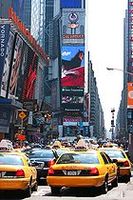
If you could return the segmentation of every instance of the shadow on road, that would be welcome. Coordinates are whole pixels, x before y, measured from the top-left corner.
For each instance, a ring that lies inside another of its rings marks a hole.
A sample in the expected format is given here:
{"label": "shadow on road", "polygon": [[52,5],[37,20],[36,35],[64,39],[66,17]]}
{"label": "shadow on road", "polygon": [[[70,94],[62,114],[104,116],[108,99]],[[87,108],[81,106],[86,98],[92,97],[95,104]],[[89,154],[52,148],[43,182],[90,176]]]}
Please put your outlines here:
{"label": "shadow on road", "polygon": [[25,198],[24,195],[23,196],[21,192],[11,191],[0,191],[0,200],[21,200]]}
{"label": "shadow on road", "polygon": [[[99,189],[95,188],[62,188],[59,195],[55,195],[58,196],[66,196],[81,197],[96,197],[100,195],[101,195],[101,191]],[[47,193],[44,195],[42,196],[55,196],[51,194],[51,193]],[[111,188],[113,187],[109,186],[109,190],[113,189]]]}

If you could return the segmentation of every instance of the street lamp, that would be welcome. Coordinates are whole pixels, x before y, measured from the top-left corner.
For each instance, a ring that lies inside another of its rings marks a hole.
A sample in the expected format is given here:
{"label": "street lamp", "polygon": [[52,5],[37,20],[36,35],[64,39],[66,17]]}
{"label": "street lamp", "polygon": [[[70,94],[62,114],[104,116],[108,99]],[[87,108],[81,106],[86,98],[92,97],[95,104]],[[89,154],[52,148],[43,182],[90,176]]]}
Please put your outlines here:
{"label": "street lamp", "polygon": [[105,68],[109,71],[115,71],[113,70],[124,72],[126,74],[132,75],[133,77],[133,72],[124,71],[124,70],[117,68],[113,68],[107,67]]}
{"label": "street lamp", "polygon": [[[132,155],[133,149],[133,132],[129,132],[129,134],[128,139],[129,137],[128,145],[128,149],[131,160],[133,161],[133,153]],[[129,75],[133,76],[133,72],[125,71],[121,69],[117,68],[111,68],[107,67],[106,69],[110,71],[114,71],[113,70],[124,72],[125,74],[129,74]]]}

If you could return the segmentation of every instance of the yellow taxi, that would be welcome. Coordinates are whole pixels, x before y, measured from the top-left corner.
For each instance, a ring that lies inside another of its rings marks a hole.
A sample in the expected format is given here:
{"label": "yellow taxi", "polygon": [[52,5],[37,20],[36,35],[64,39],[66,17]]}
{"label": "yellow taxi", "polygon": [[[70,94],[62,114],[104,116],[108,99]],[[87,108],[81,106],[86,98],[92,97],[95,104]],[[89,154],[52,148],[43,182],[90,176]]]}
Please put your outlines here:
{"label": "yellow taxi", "polygon": [[111,160],[108,155],[107,155],[103,152],[98,151],[100,150],[95,150],[91,149],[93,150],[79,150],[67,152],[61,155],[54,165],[50,167],[48,171],[47,182],[48,184],[51,188],[51,193],[53,194],[57,194],[59,193],[61,188],[64,187],[95,187],[100,188],[102,193],[107,193],[108,189],[108,184],[110,184],[111,183],[113,187],[117,187],[118,185],[117,169],[117,165],[111,161]]}
{"label": "yellow taxi", "polygon": [[27,156],[22,153],[13,151],[9,151],[3,152],[1,150],[0,155],[0,190],[20,190],[24,192],[22,193],[28,197],[32,196],[31,195],[32,190],[36,191],[37,189],[37,173],[36,168],[31,166],[30,162]]}
{"label": "yellow taxi", "polygon": [[118,167],[118,174],[119,178],[123,178],[125,182],[129,182],[130,181],[131,173],[131,164],[129,159],[128,158],[128,157],[123,149],[115,147],[103,147],[105,148],[100,148],[100,150],[105,152],[113,161],[115,161]]}

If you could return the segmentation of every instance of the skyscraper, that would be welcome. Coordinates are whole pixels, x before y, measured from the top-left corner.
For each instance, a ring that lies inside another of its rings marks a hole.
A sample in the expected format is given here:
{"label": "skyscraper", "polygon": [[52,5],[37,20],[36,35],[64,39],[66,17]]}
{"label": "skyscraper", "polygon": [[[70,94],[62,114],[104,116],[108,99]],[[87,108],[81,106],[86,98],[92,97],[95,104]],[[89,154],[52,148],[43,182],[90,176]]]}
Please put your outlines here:
{"label": "skyscraper", "polygon": [[25,25],[27,29],[28,28],[30,31],[31,23],[31,0],[10,0],[6,1],[4,0],[0,0],[0,10],[1,10],[0,14],[0,18],[8,18],[8,11],[9,7],[12,7],[16,14],[21,20]]}

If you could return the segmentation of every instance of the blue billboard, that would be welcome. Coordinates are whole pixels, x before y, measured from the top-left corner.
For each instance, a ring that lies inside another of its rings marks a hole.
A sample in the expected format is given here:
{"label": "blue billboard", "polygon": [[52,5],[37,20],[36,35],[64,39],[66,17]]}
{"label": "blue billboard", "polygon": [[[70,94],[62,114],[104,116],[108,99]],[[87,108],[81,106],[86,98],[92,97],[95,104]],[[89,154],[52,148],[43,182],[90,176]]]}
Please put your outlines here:
{"label": "blue billboard", "polygon": [[1,85],[3,70],[5,60],[6,50],[7,45],[9,36],[10,25],[8,24],[0,24],[0,85]]}
{"label": "blue billboard", "polygon": [[81,4],[82,0],[61,0],[60,2],[61,8],[81,8],[82,2]]}
{"label": "blue billboard", "polygon": [[84,87],[84,55],[85,47],[80,45],[78,46],[63,46],[62,49],[62,64],[61,81],[61,86],[64,87]]}

